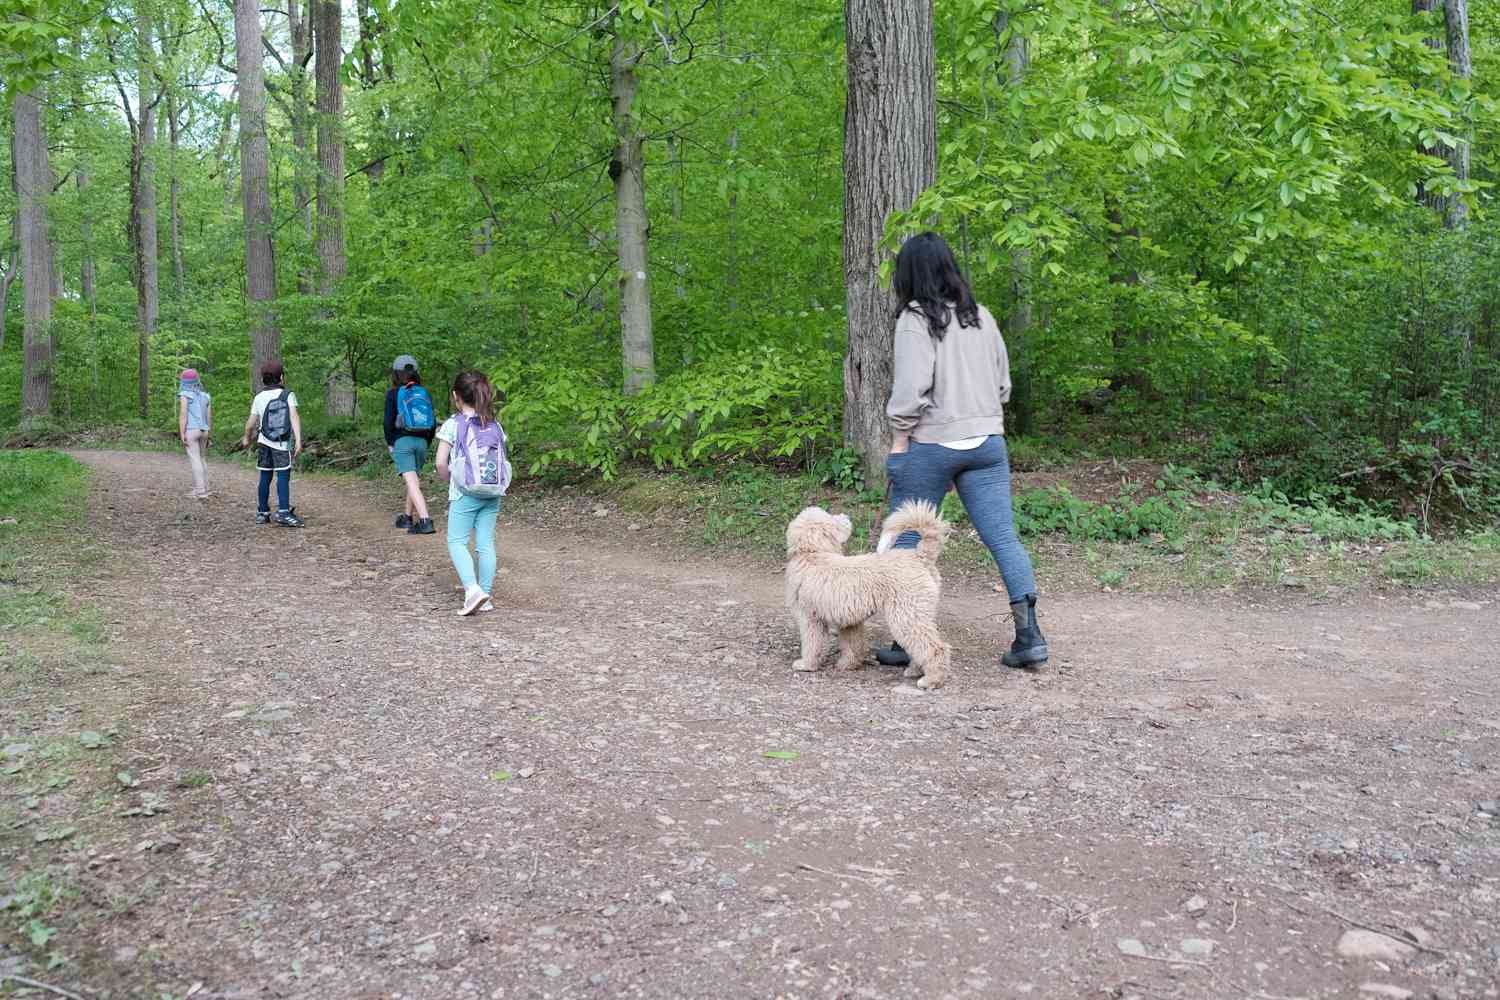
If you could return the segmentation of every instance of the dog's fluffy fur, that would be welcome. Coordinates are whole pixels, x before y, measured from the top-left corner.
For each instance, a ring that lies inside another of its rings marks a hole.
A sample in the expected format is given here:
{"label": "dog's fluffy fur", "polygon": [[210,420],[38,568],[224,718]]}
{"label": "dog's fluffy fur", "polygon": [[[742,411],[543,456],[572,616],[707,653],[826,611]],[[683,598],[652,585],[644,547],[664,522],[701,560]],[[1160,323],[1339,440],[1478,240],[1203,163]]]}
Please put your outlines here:
{"label": "dog's fluffy fur", "polygon": [[[793,665],[793,670],[817,671],[826,650],[828,628],[838,632],[838,669],[860,669],[864,653],[863,622],[882,611],[892,635],[912,656],[905,676],[918,678],[920,688],[938,688],[947,678],[951,650],[939,634],[935,621],[942,583],[936,563],[950,528],[930,502],[910,500],[889,516],[882,527],[883,551],[851,557],[842,553],[853,529],[849,518],[813,506],[802,511],[787,527],[786,600],[801,632],[801,656]],[[884,542],[911,530],[921,535],[917,549],[889,549]]]}

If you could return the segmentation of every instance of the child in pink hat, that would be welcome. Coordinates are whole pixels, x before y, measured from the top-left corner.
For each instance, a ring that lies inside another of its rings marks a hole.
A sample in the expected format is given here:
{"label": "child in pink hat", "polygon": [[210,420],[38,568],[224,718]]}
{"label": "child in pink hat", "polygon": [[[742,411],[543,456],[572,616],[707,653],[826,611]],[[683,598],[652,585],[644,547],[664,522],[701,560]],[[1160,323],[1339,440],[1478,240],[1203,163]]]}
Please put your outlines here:
{"label": "child in pink hat", "polygon": [[178,396],[179,402],[179,437],[186,450],[192,471],[194,484],[191,496],[200,500],[209,496],[207,484],[207,452],[211,437],[212,417],[211,396],[203,389],[199,375],[195,369],[189,368],[181,372]]}

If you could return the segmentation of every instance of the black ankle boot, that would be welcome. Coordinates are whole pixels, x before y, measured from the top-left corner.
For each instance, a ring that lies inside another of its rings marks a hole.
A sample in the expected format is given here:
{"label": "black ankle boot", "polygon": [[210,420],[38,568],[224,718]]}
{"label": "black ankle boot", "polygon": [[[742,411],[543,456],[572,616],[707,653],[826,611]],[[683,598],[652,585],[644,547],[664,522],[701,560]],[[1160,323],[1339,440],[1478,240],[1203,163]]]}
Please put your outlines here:
{"label": "black ankle boot", "polygon": [[911,663],[910,656],[899,643],[892,642],[890,647],[878,649],[876,653],[877,660],[881,665],[890,666],[907,666]]}
{"label": "black ankle boot", "polygon": [[1048,660],[1048,647],[1037,622],[1035,607],[1037,599],[1035,594],[1028,594],[1024,599],[1010,605],[1016,629],[1016,636],[1009,650],[1002,658],[1002,664],[1008,667],[1019,668],[1039,666]]}

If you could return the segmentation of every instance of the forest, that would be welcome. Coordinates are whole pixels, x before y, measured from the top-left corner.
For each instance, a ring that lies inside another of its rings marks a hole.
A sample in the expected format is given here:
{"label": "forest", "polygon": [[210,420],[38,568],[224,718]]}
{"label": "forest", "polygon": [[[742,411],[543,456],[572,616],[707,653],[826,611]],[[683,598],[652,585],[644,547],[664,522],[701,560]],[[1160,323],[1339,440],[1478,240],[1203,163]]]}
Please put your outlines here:
{"label": "forest", "polygon": [[430,385],[479,366],[500,386],[524,473],[572,469],[611,478],[632,464],[681,469],[746,462],[819,474],[844,487],[876,482],[893,313],[887,263],[903,235],[931,228],[948,236],[980,298],[1001,320],[1017,378],[1007,431],[1042,448],[1147,456],[1297,501],[1413,516],[1420,498],[1457,525],[1493,526],[1500,517],[1500,226],[1493,214],[1500,9],[1453,0],[818,0],[794,4],[724,0],[304,0],[10,0],[0,31],[9,184],[0,185],[0,425],[14,444],[134,423],[173,432],[177,371],[196,366],[215,398],[220,441],[237,438],[258,363],[281,357],[315,442],[365,442],[383,460],[378,424],[392,356],[417,355]]}

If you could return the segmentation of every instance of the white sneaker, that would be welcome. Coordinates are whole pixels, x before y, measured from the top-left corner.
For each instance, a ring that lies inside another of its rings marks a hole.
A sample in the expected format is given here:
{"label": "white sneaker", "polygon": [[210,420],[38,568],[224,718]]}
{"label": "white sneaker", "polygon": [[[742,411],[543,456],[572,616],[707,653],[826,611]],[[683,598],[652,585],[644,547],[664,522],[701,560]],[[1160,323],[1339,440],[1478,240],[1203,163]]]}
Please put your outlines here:
{"label": "white sneaker", "polygon": [[479,609],[482,604],[489,600],[489,595],[476,587],[466,592],[463,607],[456,613],[460,616],[469,616]]}
{"label": "white sneaker", "polygon": [[493,612],[495,608],[491,600],[487,598],[478,609],[479,612]]}

